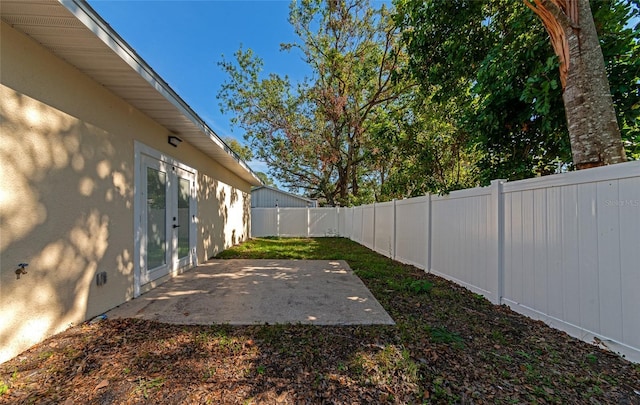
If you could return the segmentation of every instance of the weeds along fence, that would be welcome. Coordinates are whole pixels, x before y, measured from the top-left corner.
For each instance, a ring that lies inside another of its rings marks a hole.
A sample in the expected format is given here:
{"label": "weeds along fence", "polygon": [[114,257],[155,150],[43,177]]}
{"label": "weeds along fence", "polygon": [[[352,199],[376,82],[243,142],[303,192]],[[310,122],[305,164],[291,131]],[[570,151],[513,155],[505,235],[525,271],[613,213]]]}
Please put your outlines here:
{"label": "weeds along fence", "polygon": [[349,208],[252,208],[252,236],[340,236],[349,238],[379,253],[443,277],[482,295],[495,304],[506,304],[514,310],[586,341],[601,344],[635,362],[640,362],[640,161],[513,182],[495,180],[487,187],[456,191],[444,196],[434,195]]}

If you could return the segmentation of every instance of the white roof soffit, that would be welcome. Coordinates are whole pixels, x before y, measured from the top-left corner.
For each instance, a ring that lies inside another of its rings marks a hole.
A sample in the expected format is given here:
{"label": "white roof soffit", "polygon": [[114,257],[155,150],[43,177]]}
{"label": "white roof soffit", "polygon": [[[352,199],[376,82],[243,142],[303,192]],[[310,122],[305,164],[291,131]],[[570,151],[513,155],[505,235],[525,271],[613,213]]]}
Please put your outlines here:
{"label": "white roof soffit", "polygon": [[177,136],[191,144],[254,186],[263,184],[255,174],[215,133],[163,79],[83,0],[0,0],[0,18],[16,29],[28,35],[55,54],[65,60],[162,125]]}

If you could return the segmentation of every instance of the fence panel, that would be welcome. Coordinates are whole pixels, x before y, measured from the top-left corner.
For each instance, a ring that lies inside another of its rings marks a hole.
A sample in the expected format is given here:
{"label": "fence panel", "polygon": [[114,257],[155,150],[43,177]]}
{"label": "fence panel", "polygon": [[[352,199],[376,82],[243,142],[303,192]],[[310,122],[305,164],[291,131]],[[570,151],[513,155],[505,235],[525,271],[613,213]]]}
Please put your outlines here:
{"label": "fence panel", "polygon": [[313,208],[309,210],[309,236],[316,237],[338,236],[339,232],[338,210],[334,208]]}
{"label": "fence panel", "polygon": [[640,165],[636,162],[555,176],[509,183],[504,184],[504,282],[503,301],[515,310],[588,341],[598,338],[615,351],[626,353],[629,358],[640,359],[640,296],[636,293],[640,282],[640,176]]}
{"label": "fence panel", "polygon": [[640,363],[640,295],[638,291],[640,283],[640,173],[637,177],[618,180],[619,192],[618,200],[605,201],[605,209],[617,210],[620,222],[620,263],[622,318],[623,329],[622,334],[622,342],[634,348],[638,351],[637,359]]}
{"label": "fence panel", "polygon": [[353,222],[353,216],[354,208],[338,208],[339,216],[339,236],[349,238],[351,238],[352,234]]}
{"label": "fence panel", "polygon": [[375,209],[375,204],[368,205],[362,205],[362,227],[360,243],[370,249],[374,250]]}
{"label": "fence panel", "polygon": [[303,237],[307,236],[309,231],[308,226],[308,208],[277,208],[278,216],[278,226],[279,232],[277,236],[290,237]]}
{"label": "fence panel", "polygon": [[374,226],[374,250],[379,253],[392,258],[394,254],[395,246],[395,202],[390,202],[378,203],[375,205]]}
{"label": "fence panel", "polygon": [[427,269],[428,263],[429,245],[429,239],[430,197],[426,196],[396,201],[396,226],[395,259],[401,262],[413,265],[421,269]]}
{"label": "fence panel", "polygon": [[446,196],[432,196],[432,228],[431,271],[463,286],[494,301],[498,293],[495,281],[498,269],[490,264],[495,263],[494,253],[491,248],[491,242],[498,236],[493,234],[494,219],[491,213],[491,189],[487,187],[454,192]]}
{"label": "fence panel", "polygon": [[277,210],[269,208],[251,208],[251,236],[254,237],[275,236],[278,234],[277,217]]}
{"label": "fence panel", "polygon": [[353,208],[352,218],[351,239],[361,244],[362,244],[363,224],[363,206],[359,206]]}

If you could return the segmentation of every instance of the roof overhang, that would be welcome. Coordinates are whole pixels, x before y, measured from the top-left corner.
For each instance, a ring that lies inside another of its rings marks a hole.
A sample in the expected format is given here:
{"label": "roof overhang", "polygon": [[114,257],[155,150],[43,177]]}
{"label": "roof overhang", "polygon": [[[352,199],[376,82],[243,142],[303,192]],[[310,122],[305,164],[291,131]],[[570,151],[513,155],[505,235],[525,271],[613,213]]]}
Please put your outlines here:
{"label": "roof overhang", "polygon": [[245,162],[240,159],[195,112],[88,4],[80,0],[1,0],[0,11],[2,20],[29,36],[56,55],[66,61],[145,114],[174,134],[195,147],[253,186],[262,185],[261,181]]}

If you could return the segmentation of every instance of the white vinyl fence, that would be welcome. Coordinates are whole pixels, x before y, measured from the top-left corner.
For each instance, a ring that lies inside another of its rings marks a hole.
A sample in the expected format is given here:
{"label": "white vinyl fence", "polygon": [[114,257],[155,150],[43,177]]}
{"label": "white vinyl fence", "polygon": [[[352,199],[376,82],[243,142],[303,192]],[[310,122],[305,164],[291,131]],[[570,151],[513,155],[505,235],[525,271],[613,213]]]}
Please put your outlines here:
{"label": "white vinyl fence", "polygon": [[422,197],[350,208],[282,208],[252,209],[252,236],[340,236],[349,238],[379,253],[458,283],[498,304],[506,304],[516,311],[589,342],[597,341],[635,362],[640,362],[640,161],[514,182],[494,180],[489,187],[456,191],[445,196],[429,195]]}
{"label": "white vinyl fence", "polygon": [[251,208],[251,236],[256,237],[268,236],[297,237],[318,237],[339,236],[344,235],[344,230],[347,225],[343,214],[344,208]]}

